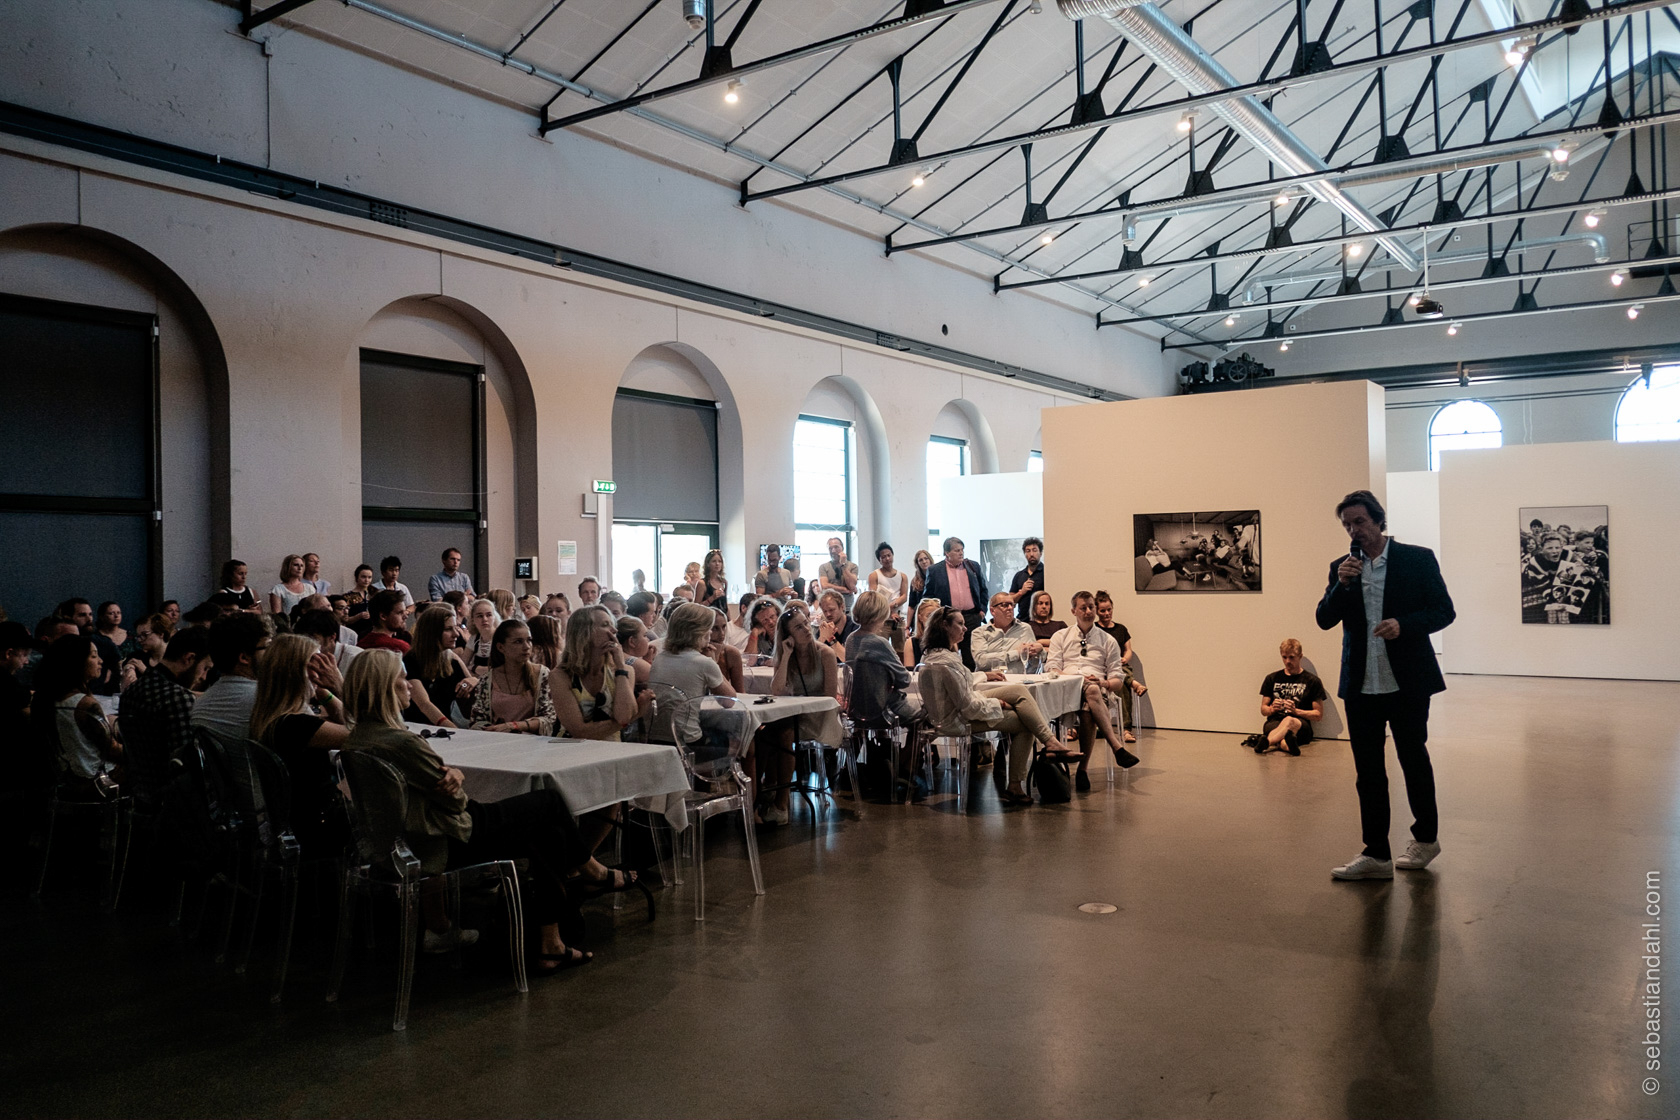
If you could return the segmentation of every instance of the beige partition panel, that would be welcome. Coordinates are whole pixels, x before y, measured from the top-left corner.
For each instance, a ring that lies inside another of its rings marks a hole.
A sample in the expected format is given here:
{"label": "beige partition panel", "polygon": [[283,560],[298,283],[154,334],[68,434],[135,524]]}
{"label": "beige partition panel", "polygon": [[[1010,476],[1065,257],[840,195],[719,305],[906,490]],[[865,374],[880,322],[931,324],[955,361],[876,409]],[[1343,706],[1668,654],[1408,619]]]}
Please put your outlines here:
{"label": "beige partition panel", "polygon": [[[1045,540],[1058,617],[1069,618],[1068,601],[1075,590],[1105,588],[1116,598],[1116,617],[1130,628],[1149,692],[1143,722],[1161,727],[1244,733],[1259,730],[1258,689],[1264,675],[1278,667],[1277,644],[1288,636],[1302,640],[1307,660],[1335,693],[1341,631],[1318,631],[1313,614],[1331,562],[1346,553],[1346,539],[1333,512],[1337,501],[1350,490],[1367,488],[1384,498],[1386,487],[1384,395],[1380,386],[1363,381],[1281,387],[1046,409],[1043,418]],[[1134,588],[1133,515],[1248,509],[1261,513],[1261,591],[1138,593]],[[1319,734],[1342,735],[1339,706],[1332,704]]]}
{"label": "beige partition panel", "polygon": [[[1680,443],[1577,442],[1565,444],[1515,445],[1497,449],[1445,452],[1440,473],[1440,510],[1443,571],[1459,617],[1448,633],[1443,668],[1456,673],[1661,680],[1680,680],[1680,598],[1675,585],[1676,557],[1680,557]],[[1610,620],[1608,625],[1522,624],[1520,611],[1519,508],[1556,507],[1608,505]],[[1556,712],[1561,727],[1570,725],[1569,713]]]}

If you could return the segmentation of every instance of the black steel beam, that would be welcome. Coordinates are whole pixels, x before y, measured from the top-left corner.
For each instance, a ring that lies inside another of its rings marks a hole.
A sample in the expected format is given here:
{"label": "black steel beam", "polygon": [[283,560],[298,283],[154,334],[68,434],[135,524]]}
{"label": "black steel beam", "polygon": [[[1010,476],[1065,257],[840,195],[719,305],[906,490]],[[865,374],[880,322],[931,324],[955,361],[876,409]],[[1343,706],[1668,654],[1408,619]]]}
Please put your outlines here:
{"label": "black steel beam", "polygon": [[[1311,73],[1281,76],[1232,87],[1226,90],[1160,102],[1098,118],[1006,136],[923,155],[923,161],[947,161],[1011,147],[1074,135],[1091,129],[1110,126],[1161,115],[1203,109],[1220,102],[1244,96],[1267,97],[1295,85],[1432,58],[1463,49],[1498,45],[1502,40],[1561,27],[1565,21],[1556,17],[1399,50],[1387,55],[1341,63]],[[816,187],[826,187],[895,170],[896,165],[886,163],[820,177],[812,177],[793,184],[747,193],[743,202],[767,199]],[[1595,10],[1586,22],[1616,18],[1635,12],[1665,7],[1676,0],[1628,0],[1611,8]]]}
{"label": "black steel beam", "polygon": [[314,1],[312,0],[280,0],[259,11],[253,10],[252,0],[244,0],[242,7],[244,15],[239,26],[241,33],[248,34],[256,28],[275,19],[282,17]]}
{"label": "black steel beam", "polygon": [[862,29],[829,37],[820,41],[738,65],[727,71],[623,98],[595,108],[542,124],[539,129],[544,134],[554,129],[565,128],[703,88],[729,78],[736,78],[816,55],[838,50],[873,37],[892,33],[928,20],[948,18],[968,9],[994,3],[999,0],[953,0],[936,10],[885,21]]}
{"label": "black steel beam", "polygon": [[[1019,223],[889,246],[890,254],[1027,231],[1044,225],[1125,216],[1146,217],[1155,212],[1180,212],[1249,204],[1265,199],[1261,196],[1292,190],[1320,181],[1335,181],[1367,171],[1391,172],[1396,180],[1407,176],[1409,167],[1418,167],[1417,175],[1436,174],[1431,166],[1453,157],[1468,161],[1511,162],[1562,140],[1586,138],[1610,132],[1660,126],[1680,121],[1680,110],[1624,120],[1614,126],[1592,124],[1440,150],[1386,163],[1348,164],[1325,171],[1246,184],[1199,195],[1181,195],[1122,206],[1111,202],[1096,209],[1063,215],[1036,222]],[[1492,154],[1495,148],[1507,151],[1505,157]]]}

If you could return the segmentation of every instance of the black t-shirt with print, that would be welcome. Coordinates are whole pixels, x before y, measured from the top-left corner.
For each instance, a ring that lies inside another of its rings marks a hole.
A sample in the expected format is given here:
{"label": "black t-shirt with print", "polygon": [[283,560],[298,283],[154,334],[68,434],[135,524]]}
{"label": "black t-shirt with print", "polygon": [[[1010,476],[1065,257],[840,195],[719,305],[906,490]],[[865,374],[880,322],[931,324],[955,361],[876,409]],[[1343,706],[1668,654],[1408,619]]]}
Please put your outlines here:
{"label": "black t-shirt with print", "polygon": [[1329,698],[1319,677],[1305,669],[1299,675],[1291,676],[1282,670],[1271,672],[1264,680],[1259,694],[1275,702],[1286,699],[1293,701],[1296,707],[1310,709],[1315,703]]}

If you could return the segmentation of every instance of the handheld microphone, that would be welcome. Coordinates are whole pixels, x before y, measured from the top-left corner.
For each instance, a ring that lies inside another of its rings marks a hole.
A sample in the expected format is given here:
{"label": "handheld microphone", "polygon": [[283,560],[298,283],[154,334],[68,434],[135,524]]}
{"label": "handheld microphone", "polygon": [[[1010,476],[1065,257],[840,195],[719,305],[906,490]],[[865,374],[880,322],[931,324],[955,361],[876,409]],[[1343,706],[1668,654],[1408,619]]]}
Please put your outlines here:
{"label": "handheld microphone", "polygon": [[1364,557],[1361,547],[1356,542],[1350,545],[1350,557],[1363,563]]}

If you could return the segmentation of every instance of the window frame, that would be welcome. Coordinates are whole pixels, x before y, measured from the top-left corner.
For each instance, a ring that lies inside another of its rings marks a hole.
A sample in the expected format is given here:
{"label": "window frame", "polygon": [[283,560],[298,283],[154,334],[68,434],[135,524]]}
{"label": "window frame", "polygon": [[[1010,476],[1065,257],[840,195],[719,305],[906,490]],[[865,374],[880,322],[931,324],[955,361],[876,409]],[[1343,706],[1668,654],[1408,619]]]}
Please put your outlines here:
{"label": "window frame", "polygon": [[[794,496],[795,535],[801,532],[820,532],[841,538],[845,544],[847,556],[855,560],[858,535],[854,494],[855,478],[855,425],[854,421],[803,413],[796,417],[795,438],[797,442],[799,423],[821,424],[839,428],[843,434],[845,523],[829,524],[798,521],[799,498],[796,481]],[[805,576],[803,556],[800,573]]]}
{"label": "window frame", "polygon": [[[1672,442],[1676,439],[1680,439],[1680,427],[1677,427],[1677,435],[1673,437],[1650,439],[1624,439],[1622,435],[1622,411],[1634,390],[1644,385],[1646,392],[1651,391],[1645,374],[1643,372],[1625,386],[1619,395],[1612,416],[1612,439],[1617,443]],[[1680,392],[1680,362],[1653,363],[1650,376],[1655,379],[1659,370],[1667,371],[1672,370],[1677,380],[1677,385],[1673,391]]]}
{"label": "window frame", "polygon": [[414,506],[379,506],[364,504],[360,507],[362,524],[372,521],[431,524],[459,524],[471,526],[473,557],[469,574],[475,588],[489,586],[484,577],[488,552],[486,401],[487,378],[483,366],[362,347],[359,352],[358,379],[361,375],[361,364],[369,362],[419,371],[460,375],[471,379],[473,408],[471,421],[474,507],[469,510]]}
{"label": "window frame", "polygon": [[[1426,429],[1426,448],[1429,470],[1438,472],[1440,468],[1439,453],[1436,449],[1436,439],[1458,435],[1479,435],[1490,434],[1499,436],[1499,443],[1492,444],[1492,448],[1503,447],[1503,422],[1489,403],[1479,398],[1465,397],[1443,405],[1432,414]],[[1463,404],[1479,405],[1492,415],[1497,427],[1479,432],[1436,432],[1436,426],[1443,414]],[[1441,450],[1451,450],[1456,448],[1444,448]]]}
{"label": "window frame", "polygon": [[163,570],[160,339],[159,317],[155,314],[5,293],[0,293],[0,309],[25,316],[141,329],[146,339],[149,370],[147,396],[150,414],[145,427],[146,493],[138,498],[90,495],[0,493],[0,512],[142,516],[146,525],[145,587],[151,604],[163,601],[162,574]]}
{"label": "window frame", "polygon": [[[929,435],[927,445],[940,444],[957,446],[960,450],[958,475],[953,477],[966,477],[970,472],[970,458],[969,439],[936,435]],[[940,551],[932,546],[935,541],[943,541],[944,528],[928,525],[927,536],[930,543],[929,551],[936,556],[940,555]],[[931,475],[927,479],[929,499],[933,495],[934,480]],[[924,448],[924,465],[926,452]]]}

